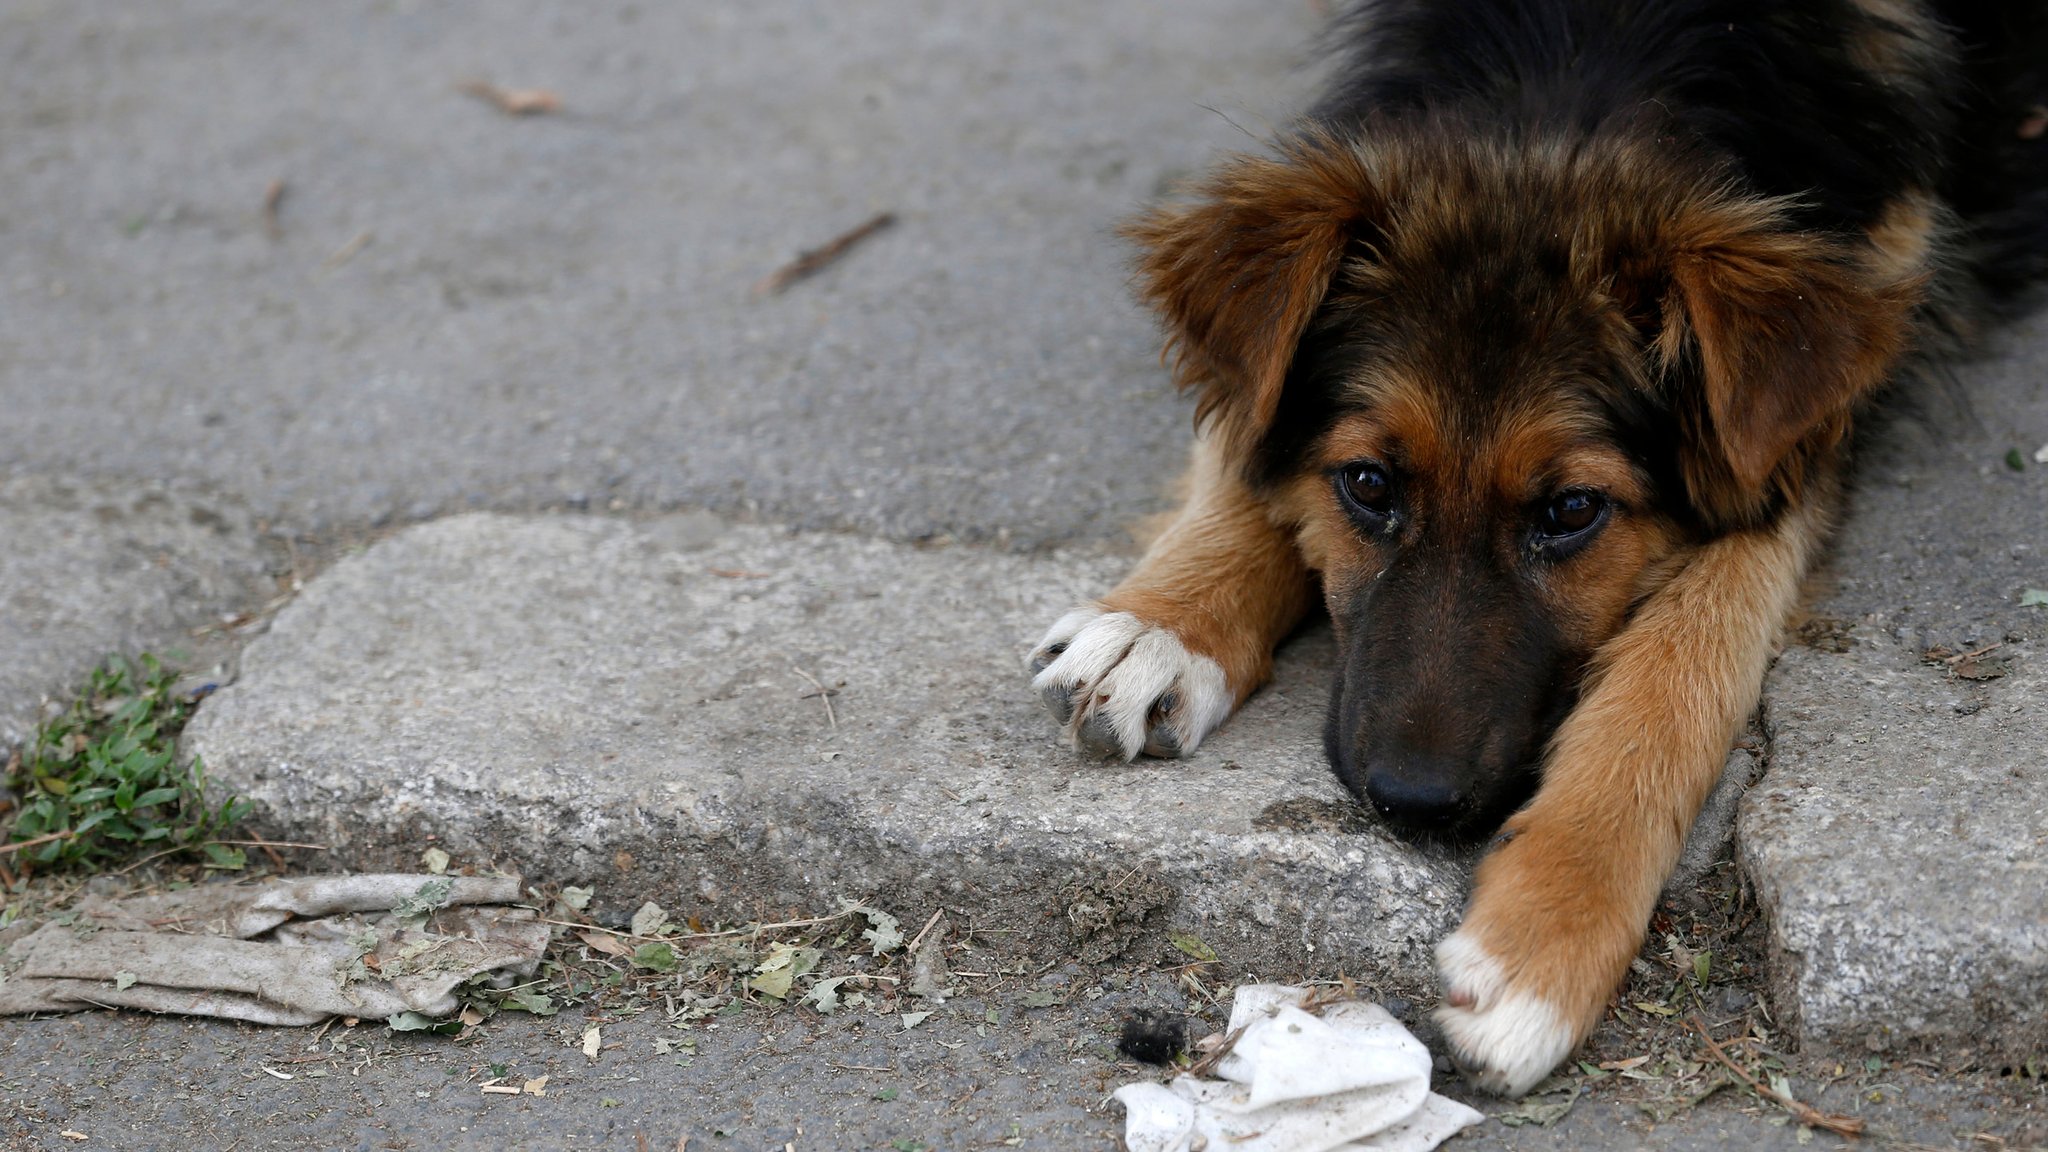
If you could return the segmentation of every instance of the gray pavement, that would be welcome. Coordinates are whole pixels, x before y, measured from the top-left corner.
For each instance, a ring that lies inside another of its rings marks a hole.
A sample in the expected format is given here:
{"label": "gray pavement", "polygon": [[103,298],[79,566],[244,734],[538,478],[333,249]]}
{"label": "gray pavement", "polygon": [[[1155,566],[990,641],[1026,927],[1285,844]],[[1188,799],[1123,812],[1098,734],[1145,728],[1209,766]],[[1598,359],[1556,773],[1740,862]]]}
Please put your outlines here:
{"label": "gray pavement", "polygon": [[[1120,534],[1177,473],[1186,418],[1158,369],[1153,325],[1130,303],[1114,223],[1177,175],[1298,104],[1313,6],[1200,3],[1058,3],[846,5],[789,0],[745,5],[479,3],[446,4],[16,3],[0,9],[0,302],[0,394],[11,423],[0,466],[59,474],[202,477],[297,525],[328,528],[470,508],[699,506],[914,539],[941,534],[1026,544]],[[840,265],[779,298],[756,299],[751,286],[789,258],[886,209],[900,221]],[[558,91],[563,114],[513,120],[455,89],[473,77]],[[260,207],[272,180],[287,182],[273,239]]]}
{"label": "gray pavement", "polygon": [[195,669],[233,658],[232,645],[192,633],[277,591],[269,577],[272,560],[250,514],[234,500],[192,491],[193,486],[0,476],[0,673],[0,749],[11,748],[31,736],[47,702],[68,700],[94,665],[108,657],[151,650]]}
{"label": "gray pavement", "polygon": [[[331,3],[288,6],[11,0],[0,17],[0,540],[0,745],[108,650],[173,649],[232,670],[236,652],[192,628],[269,601],[337,555],[247,652],[240,681],[202,707],[191,743],[259,800],[266,826],[318,835],[346,863],[412,862],[430,833],[478,862],[597,882],[606,916],[650,897],[711,912],[827,906],[841,892],[880,894],[1025,937],[1013,964],[1089,959],[1066,1016],[1030,1012],[1000,989],[913,1032],[799,1012],[725,1020],[694,1065],[654,1059],[654,1023],[560,1097],[486,1110],[466,1085],[498,1058],[579,1063],[560,1023],[501,1017],[469,1044],[377,1038],[321,1076],[282,1081],[248,1064],[304,1052],[305,1034],[110,1016],[0,1024],[0,1141],[67,1148],[66,1127],[110,1146],[617,1147],[673,1147],[680,1113],[706,1147],[1004,1147],[1107,1147],[1103,1086],[1140,1075],[1099,1039],[1122,1008],[1158,999],[1167,928],[1200,933],[1230,966],[1281,979],[1346,970],[1403,999],[1423,1030],[1426,942],[1456,911],[1459,864],[1403,850],[1345,804],[1315,755],[1328,637],[1311,629],[1284,654],[1277,683],[1187,765],[1086,765],[1058,746],[1026,688],[1020,657],[1055,611],[1127,563],[1126,526],[1160,506],[1188,436],[1148,319],[1130,305],[1113,224],[1168,183],[1286,113],[1308,89],[1316,4],[1118,3],[646,5]],[[2048,614],[2018,596],[2048,583],[2047,320],[2036,317],[1959,375],[1972,413],[1934,412],[1872,437],[1853,509],[1807,628],[1767,689],[1763,783],[1744,802],[1736,853],[1766,914],[1761,987],[1818,1072],[1800,1091],[1922,1144],[2046,1143],[2039,1081],[1928,1078],[1912,1058],[1996,1076],[2040,1049],[2048,950],[2040,866],[2048,813],[2042,673]],[[1482,1148],[1794,1147],[1799,1134],[1729,1092],[1664,1124],[1599,1093],[1554,1129],[1487,1127],[1460,1142]],[[827,271],[773,298],[750,288],[780,262],[883,209],[899,221]],[[562,113],[515,120],[454,89],[471,77],[559,91]],[[914,1125],[832,1065],[900,1068]],[[1126,876],[1143,876],[1139,900],[1077,900]],[[1887,1068],[1826,1087],[1832,1059]],[[1612,1020],[1595,1044],[1622,1058],[1633,1035]],[[1996,644],[1984,663],[1922,663]],[[830,719],[804,675],[834,688]],[[261,205],[284,182],[273,235]]]}
{"label": "gray pavement", "polygon": [[[687,1152],[787,1152],[1000,1150],[1063,1152],[1117,1148],[1123,1117],[1108,1091],[1156,1071],[1118,1058],[1112,1047],[1119,1014],[1132,1006],[1178,1003],[1164,980],[1088,983],[1055,971],[1038,988],[1058,991],[1062,1004],[1028,1008],[1018,987],[961,997],[909,1032],[895,1018],[752,1013],[681,1033],[651,1013],[635,1016],[573,1012],[545,1021],[501,1017],[468,1042],[393,1036],[379,1027],[333,1028],[325,1034],[176,1019],[71,1017],[0,1026],[0,1148],[87,1149],[564,1150],[673,1152],[687,1136]],[[1616,1091],[1612,1080],[1597,1087],[1551,1127],[1483,1123],[1445,1146],[1458,1152],[1570,1152],[1653,1149],[1675,1152],[1784,1152],[1842,1144],[1774,1117],[1749,1098],[1725,1091],[1663,1123]],[[1902,1064],[1880,1075],[1795,1079],[1795,1091],[1823,1107],[1855,1111],[1871,1124],[1870,1146],[1907,1150],[2028,1148],[2048,1126],[2048,1109],[2035,1091],[1945,1089],[1922,1069]],[[483,1095],[478,1085],[496,1075],[516,1083],[546,1075],[545,1096]],[[1467,1095],[1452,1082],[1443,1088],[1494,1116],[1511,1110],[1501,1101]],[[580,1051],[580,1035],[592,1020],[600,1022],[601,1051],[594,1061]]]}

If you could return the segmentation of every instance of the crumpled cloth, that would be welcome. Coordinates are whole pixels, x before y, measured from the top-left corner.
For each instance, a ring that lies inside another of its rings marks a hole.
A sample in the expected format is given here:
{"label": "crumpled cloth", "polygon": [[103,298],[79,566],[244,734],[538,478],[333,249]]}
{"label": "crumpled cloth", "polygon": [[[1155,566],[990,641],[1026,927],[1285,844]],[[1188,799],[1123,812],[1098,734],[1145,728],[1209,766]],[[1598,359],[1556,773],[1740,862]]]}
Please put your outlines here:
{"label": "crumpled cloth", "polygon": [[[333,1016],[380,1018],[410,1011],[437,1018],[459,1011],[456,988],[481,973],[503,988],[535,974],[550,934],[531,909],[510,906],[522,893],[518,877],[445,877],[398,874],[359,874],[273,880],[255,885],[206,884],[183,890],[114,900],[89,899],[61,918],[36,926],[0,949],[0,1014],[73,1011],[96,1007],[119,1007],[284,1025],[313,1024]],[[406,916],[393,910],[410,901]]]}
{"label": "crumpled cloth", "polygon": [[1146,1082],[1122,1086],[1113,1095],[1127,1108],[1125,1143],[1132,1152],[1424,1152],[1485,1117],[1480,1112],[1429,1091],[1432,1060],[1426,1048],[1380,1005],[1363,1002],[1334,1003],[1316,1016],[1299,1008],[1307,989],[1281,985],[1245,985],[1236,992],[1227,1034],[1238,1033],[1237,1042],[1215,1068],[1220,1081],[1181,1076],[1168,1085]]}

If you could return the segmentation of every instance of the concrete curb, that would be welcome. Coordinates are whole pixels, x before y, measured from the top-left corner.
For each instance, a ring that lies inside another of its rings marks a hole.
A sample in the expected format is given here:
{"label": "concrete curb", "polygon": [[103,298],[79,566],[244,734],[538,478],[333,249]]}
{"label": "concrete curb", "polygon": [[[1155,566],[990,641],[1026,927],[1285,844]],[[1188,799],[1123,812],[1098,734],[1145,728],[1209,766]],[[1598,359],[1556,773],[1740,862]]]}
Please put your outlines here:
{"label": "concrete curb", "polygon": [[1771,923],[1773,1003],[1806,1044],[1883,1052],[1895,1046],[1977,1050],[1989,1057],[2037,1055],[2048,1035],[2048,868],[2048,720],[2037,702],[2048,697],[2048,677],[2033,644],[2012,645],[2009,674],[1983,682],[1952,678],[1875,629],[1859,628],[1841,654],[1795,646],[1770,675],[1767,698],[1772,747],[1770,772],[1745,801],[1739,827],[1741,862]]}
{"label": "concrete curb", "polygon": [[[396,866],[433,838],[460,858],[517,865],[535,879],[622,888],[716,914],[827,906],[835,894],[938,900],[1060,955],[1106,956],[1167,926],[1197,934],[1232,963],[1272,973],[1338,969],[1410,996],[1430,986],[1430,948],[1462,911],[1465,865],[1417,853],[1361,817],[1323,764],[1319,739],[1329,640],[1313,632],[1293,645],[1277,681],[1189,762],[1097,765],[1064,748],[1025,685],[1022,657],[1049,620],[1110,579],[1119,562],[1094,554],[1022,558],[963,548],[922,549],[839,536],[798,536],[691,515],[642,522],[470,515],[414,528],[340,564],[312,585],[245,654],[242,681],[208,701],[185,738],[217,778],[253,799],[270,831],[332,844],[335,865]],[[831,720],[804,676],[836,687]]]}

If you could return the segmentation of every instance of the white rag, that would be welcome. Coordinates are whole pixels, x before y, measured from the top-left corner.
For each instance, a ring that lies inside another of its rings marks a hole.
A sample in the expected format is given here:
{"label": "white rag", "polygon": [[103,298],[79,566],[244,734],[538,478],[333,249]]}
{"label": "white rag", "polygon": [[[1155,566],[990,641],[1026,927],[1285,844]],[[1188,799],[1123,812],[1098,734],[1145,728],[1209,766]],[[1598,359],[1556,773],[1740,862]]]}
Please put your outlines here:
{"label": "white rag", "polygon": [[1299,1008],[1308,990],[1284,985],[1246,985],[1237,990],[1226,1035],[1238,1034],[1237,1042],[1215,1068],[1220,1081],[1180,1075],[1169,1086],[1150,1081],[1126,1085],[1113,1094],[1127,1109],[1125,1141],[1131,1152],[1428,1152],[1484,1115],[1428,1090],[1433,1061],[1425,1047],[1380,1005],[1354,1001],[1329,1005],[1318,1017]]}

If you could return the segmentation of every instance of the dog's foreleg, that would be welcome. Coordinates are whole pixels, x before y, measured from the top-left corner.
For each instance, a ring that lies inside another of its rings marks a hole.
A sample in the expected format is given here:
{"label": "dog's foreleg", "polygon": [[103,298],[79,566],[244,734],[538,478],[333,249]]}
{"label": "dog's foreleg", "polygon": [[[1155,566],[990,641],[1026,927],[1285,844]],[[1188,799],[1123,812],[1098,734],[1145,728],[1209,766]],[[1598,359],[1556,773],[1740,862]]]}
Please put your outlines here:
{"label": "dog's foreleg", "polygon": [[1809,506],[1790,510],[1769,528],[1729,535],[1705,544],[1599,653],[1582,698],[1553,739],[1539,791],[1505,826],[1496,847],[1478,868],[1464,924],[1437,949],[1443,1004],[1437,1015],[1453,1054],[1484,1090],[1520,1095],[1542,1079],[1593,1029],[1639,948],[1654,904],[1682,849],[1684,836],[1722,769],[1728,747],[1758,700],[1762,679],[1821,534],[1823,513]]}
{"label": "dog's foreleg", "polygon": [[1245,483],[1212,442],[1204,440],[1195,445],[1188,498],[1130,575],[1100,601],[1072,611],[1055,623],[1032,655],[1034,686],[1078,746],[1133,759],[1138,753],[1175,757],[1190,752],[1270,674],[1273,648],[1299,621],[1312,602],[1313,584],[1289,529],[1277,521],[1269,504]]}

